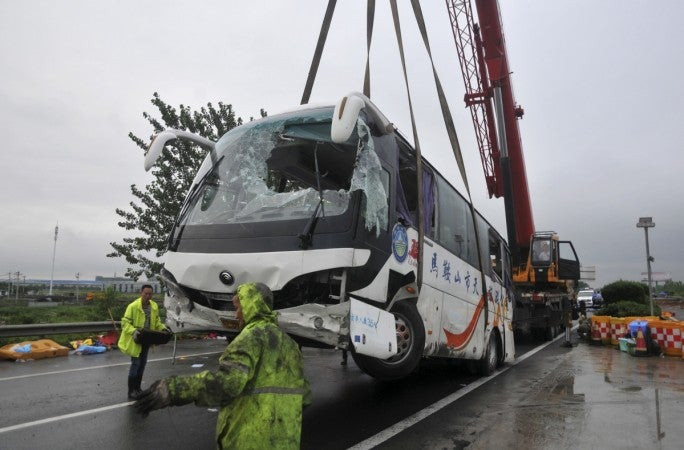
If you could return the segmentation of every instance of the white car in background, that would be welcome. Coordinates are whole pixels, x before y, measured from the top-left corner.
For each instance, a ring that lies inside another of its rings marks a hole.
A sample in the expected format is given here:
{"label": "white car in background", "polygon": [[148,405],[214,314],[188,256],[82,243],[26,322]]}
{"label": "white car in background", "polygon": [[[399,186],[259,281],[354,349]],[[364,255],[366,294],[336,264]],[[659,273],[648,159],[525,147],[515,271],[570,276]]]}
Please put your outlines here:
{"label": "white car in background", "polygon": [[588,308],[593,307],[593,300],[595,293],[593,289],[583,289],[585,290],[580,290],[577,295],[577,303],[579,307],[581,301],[584,301],[586,307]]}

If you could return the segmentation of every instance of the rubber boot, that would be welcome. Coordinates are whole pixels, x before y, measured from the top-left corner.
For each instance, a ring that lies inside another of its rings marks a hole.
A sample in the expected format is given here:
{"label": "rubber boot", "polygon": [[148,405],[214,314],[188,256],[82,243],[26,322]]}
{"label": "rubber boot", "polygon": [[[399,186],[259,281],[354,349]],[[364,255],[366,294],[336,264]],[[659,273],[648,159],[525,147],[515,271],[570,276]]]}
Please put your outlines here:
{"label": "rubber boot", "polygon": [[129,375],[128,380],[128,399],[131,400],[137,400],[139,395],[139,390],[136,389],[136,378],[138,377],[130,377]]}
{"label": "rubber boot", "polygon": [[138,395],[142,392],[141,385],[142,379],[142,375],[141,375],[134,378],[134,390],[135,390],[137,395]]}

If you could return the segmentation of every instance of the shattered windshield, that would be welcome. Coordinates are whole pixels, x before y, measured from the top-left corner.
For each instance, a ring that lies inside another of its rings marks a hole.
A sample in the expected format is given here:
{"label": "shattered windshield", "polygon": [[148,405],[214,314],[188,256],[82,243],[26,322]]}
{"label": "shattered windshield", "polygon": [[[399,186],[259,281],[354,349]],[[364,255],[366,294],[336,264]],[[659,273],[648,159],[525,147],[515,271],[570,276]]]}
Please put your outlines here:
{"label": "shattered windshield", "polygon": [[387,197],[380,161],[375,151],[368,126],[359,118],[355,132],[345,144],[335,144],[329,139],[333,108],[319,108],[280,115],[253,122],[231,130],[217,142],[214,153],[208,155],[198,172],[189,195],[186,211],[180,221],[181,225],[210,225],[244,223],[309,218],[320,204],[319,218],[343,214],[348,209],[352,191],[359,189],[365,194],[363,208],[367,228],[387,228]]}

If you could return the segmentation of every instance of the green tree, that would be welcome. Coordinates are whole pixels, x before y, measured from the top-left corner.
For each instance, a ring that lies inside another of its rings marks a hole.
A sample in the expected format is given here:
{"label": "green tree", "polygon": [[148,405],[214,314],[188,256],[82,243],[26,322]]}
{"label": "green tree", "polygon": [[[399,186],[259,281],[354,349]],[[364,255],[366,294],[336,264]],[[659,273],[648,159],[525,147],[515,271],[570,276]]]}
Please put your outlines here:
{"label": "green tree", "polygon": [[667,281],[661,289],[669,294],[667,295],[680,296],[684,296],[684,284],[680,281]]}
{"label": "green tree", "polygon": [[120,320],[120,316],[114,316],[114,310],[117,305],[118,294],[116,290],[113,286],[108,286],[104,291],[96,294],[93,300],[95,304],[98,318],[100,320]]}
{"label": "green tree", "polygon": [[630,301],[646,305],[648,297],[648,287],[642,283],[631,281],[619,280],[604,286],[601,291],[605,303],[607,304],[625,301]]}
{"label": "green tree", "polygon": [[[154,179],[141,190],[136,184],[131,185],[131,191],[135,199],[129,203],[130,209],[116,209],[116,213],[121,219],[117,224],[132,234],[123,238],[122,242],[110,242],[114,250],[106,256],[111,257],[122,257],[132,266],[127,268],[126,276],[136,280],[144,273],[149,279],[160,272],[162,264],[158,259],[166,250],[167,237],[197,170],[206,155],[206,151],[184,140],[175,140],[166,146],[151,173]],[[159,119],[143,111],[143,116],[153,128],[153,134],[148,141],[130,133],[129,138],[146,153],[153,136],[167,128],[185,130],[215,141],[231,129],[242,124],[242,119],[236,115],[231,105],[220,102],[216,108],[211,102],[197,111],[181,104],[177,109],[163,101],[155,91],[151,103],[158,109]],[[261,117],[267,116],[262,108]]]}
{"label": "green tree", "polygon": [[[621,317],[646,316],[650,316],[650,307],[649,305],[632,301],[618,301],[618,302],[607,304],[599,311],[595,314],[604,316]],[[654,304],[654,315],[659,316],[661,312],[661,308]]]}

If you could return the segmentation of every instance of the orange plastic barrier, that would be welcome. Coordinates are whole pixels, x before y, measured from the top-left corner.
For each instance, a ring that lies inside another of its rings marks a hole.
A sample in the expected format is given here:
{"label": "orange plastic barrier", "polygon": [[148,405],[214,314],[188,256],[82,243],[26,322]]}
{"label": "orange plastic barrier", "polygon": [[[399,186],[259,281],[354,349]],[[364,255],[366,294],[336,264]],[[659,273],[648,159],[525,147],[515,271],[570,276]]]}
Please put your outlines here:
{"label": "orange plastic barrier", "polygon": [[591,318],[592,324],[591,339],[593,343],[597,343],[610,344],[611,342],[610,326],[611,316],[592,316]]}
{"label": "orange plastic barrier", "polygon": [[[16,344],[9,344],[0,348],[0,359],[20,360],[37,359],[60,356],[67,356],[70,349],[48,339],[34,341],[26,341]],[[27,346],[31,346],[29,352],[20,351],[16,351]]]}
{"label": "orange plastic barrier", "polygon": [[660,347],[665,355],[679,357],[684,355],[682,351],[682,328],[684,328],[684,324],[681,322],[657,320],[647,322],[651,332],[651,337]]}
{"label": "orange plastic barrier", "polygon": [[628,332],[628,325],[631,321],[630,319],[628,322],[627,318],[622,318],[610,317],[610,341],[612,345],[617,346],[619,345],[619,339],[625,336]]}

